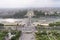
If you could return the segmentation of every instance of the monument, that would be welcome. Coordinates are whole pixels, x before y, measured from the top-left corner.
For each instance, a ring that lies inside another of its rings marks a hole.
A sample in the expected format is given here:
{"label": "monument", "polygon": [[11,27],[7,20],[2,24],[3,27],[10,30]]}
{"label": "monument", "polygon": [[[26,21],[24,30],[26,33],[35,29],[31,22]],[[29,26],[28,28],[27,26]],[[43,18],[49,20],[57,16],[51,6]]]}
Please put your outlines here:
{"label": "monument", "polygon": [[34,15],[34,12],[31,10],[29,10],[26,15],[27,17],[28,15],[28,21],[27,26],[31,26],[31,19]]}

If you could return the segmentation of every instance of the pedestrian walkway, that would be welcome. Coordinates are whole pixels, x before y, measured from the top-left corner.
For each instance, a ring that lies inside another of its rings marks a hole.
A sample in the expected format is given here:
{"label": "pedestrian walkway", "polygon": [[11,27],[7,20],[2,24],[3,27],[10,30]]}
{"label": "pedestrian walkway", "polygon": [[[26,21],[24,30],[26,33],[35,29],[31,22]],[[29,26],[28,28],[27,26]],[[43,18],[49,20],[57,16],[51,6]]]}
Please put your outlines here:
{"label": "pedestrian walkway", "polygon": [[22,35],[19,40],[35,40],[34,35],[33,33],[22,33]]}
{"label": "pedestrian walkway", "polygon": [[22,34],[19,40],[35,40],[34,33],[34,29],[35,31],[34,27],[25,27],[23,28],[22,29]]}

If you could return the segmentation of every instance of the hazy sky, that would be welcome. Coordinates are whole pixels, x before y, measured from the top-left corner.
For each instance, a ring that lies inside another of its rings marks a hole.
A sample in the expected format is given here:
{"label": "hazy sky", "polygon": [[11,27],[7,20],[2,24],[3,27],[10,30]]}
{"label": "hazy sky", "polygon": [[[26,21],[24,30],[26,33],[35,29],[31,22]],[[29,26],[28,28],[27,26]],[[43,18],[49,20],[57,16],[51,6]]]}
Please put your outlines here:
{"label": "hazy sky", "polygon": [[34,7],[60,7],[60,0],[0,0],[0,8],[21,8]]}

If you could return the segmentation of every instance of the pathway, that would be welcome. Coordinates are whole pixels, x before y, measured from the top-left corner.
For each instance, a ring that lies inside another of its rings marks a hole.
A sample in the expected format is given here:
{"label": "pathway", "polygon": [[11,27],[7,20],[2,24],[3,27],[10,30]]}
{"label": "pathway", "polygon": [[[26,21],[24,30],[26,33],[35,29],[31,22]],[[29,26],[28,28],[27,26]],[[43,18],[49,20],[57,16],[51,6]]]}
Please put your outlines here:
{"label": "pathway", "polygon": [[22,34],[19,40],[35,40],[34,33],[34,28],[30,27],[26,27],[28,28],[23,28],[22,30]]}

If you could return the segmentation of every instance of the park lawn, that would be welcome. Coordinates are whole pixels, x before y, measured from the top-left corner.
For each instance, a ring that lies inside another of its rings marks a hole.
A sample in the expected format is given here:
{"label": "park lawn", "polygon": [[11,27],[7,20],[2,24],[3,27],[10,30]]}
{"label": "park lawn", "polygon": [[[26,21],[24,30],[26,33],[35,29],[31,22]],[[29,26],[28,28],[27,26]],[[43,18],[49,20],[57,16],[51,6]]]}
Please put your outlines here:
{"label": "park lawn", "polygon": [[51,40],[55,40],[54,39],[51,35],[50,38]]}
{"label": "park lawn", "polygon": [[0,31],[0,40],[4,40],[6,35],[7,35],[7,31]]}
{"label": "park lawn", "polygon": [[[60,33],[59,33],[56,31],[49,31],[47,36],[47,33],[43,31],[44,32],[36,32],[35,35],[36,40],[60,40]],[[52,35],[51,36],[51,34],[52,34]]]}
{"label": "park lawn", "polygon": [[19,38],[21,35],[21,31],[12,31],[11,33],[15,35],[15,36],[10,39],[12,40],[19,40]]}
{"label": "park lawn", "polygon": [[[21,35],[21,31],[18,31],[14,30],[16,31],[11,31],[11,34],[16,35],[10,39],[12,40],[19,40],[19,38]],[[0,40],[5,40],[5,36],[7,36],[8,32],[9,31],[0,31]]]}
{"label": "park lawn", "polygon": [[37,39],[35,40],[49,40],[49,39],[46,33],[45,34],[43,33],[34,33],[36,34],[35,38]]}

